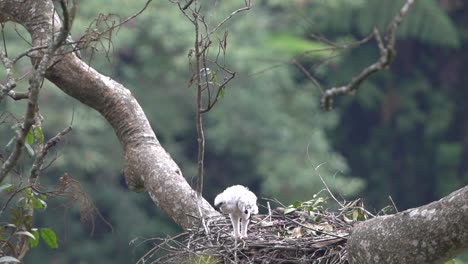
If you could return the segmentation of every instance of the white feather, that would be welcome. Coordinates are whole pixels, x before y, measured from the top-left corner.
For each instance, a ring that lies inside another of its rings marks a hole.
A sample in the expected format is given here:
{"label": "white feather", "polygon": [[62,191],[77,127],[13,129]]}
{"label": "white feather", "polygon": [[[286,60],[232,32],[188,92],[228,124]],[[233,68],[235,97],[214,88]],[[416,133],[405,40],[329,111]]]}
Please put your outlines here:
{"label": "white feather", "polygon": [[[250,218],[251,214],[258,214],[258,206],[256,205],[257,199],[256,195],[247,188],[243,186],[239,185],[235,185],[227,188],[220,194],[216,196],[214,203],[216,207],[219,207],[221,212],[224,213],[229,214],[230,216],[234,231],[233,233],[234,237],[247,237],[247,228]],[[239,219],[241,224],[241,232],[239,232]]]}

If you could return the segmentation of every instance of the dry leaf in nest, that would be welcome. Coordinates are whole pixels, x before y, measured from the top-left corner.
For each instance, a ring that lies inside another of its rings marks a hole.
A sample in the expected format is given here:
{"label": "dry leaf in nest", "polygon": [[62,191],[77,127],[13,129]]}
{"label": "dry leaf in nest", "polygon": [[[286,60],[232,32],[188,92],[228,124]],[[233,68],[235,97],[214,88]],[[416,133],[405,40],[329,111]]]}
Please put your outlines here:
{"label": "dry leaf in nest", "polygon": [[299,225],[298,227],[295,227],[291,232],[291,237],[296,238],[301,237],[302,235],[302,229]]}

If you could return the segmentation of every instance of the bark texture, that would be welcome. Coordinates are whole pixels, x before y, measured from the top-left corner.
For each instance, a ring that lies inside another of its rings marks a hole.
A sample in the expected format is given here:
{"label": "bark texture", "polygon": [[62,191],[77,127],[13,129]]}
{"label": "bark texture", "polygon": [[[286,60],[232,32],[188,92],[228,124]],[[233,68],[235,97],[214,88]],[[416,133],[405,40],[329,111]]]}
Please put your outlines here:
{"label": "bark texture", "polygon": [[391,263],[398,264],[443,263],[468,248],[468,185],[439,200],[418,208],[411,209],[392,215],[374,218],[361,223],[354,228],[347,244],[349,260],[351,264]]}
{"label": "bark texture", "polygon": [[[100,112],[112,126],[124,150],[125,160],[123,171],[128,187],[136,192],[147,191],[154,202],[178,224],[185,229],[192,227],[197,223],[201,212],[205,217],[218,214],[206,200],[198,200],[196,193],[185,180],[178,166],[160,144],[147,119],[142,109],[130,91],[121,84],[98,72],[81,60],[73,52],[55,58],[55,63],[46,73],[46,78],[67,94]],[[34,46],[40,46],[47,42],[47,38],[51,33],[59,30],[61,23],[54,11],[52,0],[0,0],[0,22],[12,21],[23,25],[29,32]]]}

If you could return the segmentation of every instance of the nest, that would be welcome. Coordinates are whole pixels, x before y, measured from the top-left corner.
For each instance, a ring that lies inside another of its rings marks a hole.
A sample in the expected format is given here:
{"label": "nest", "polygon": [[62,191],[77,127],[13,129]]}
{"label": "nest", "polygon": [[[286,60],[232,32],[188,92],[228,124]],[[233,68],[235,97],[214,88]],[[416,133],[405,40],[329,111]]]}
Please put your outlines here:
{"label": "nest", "polygon": [[221,216],[205,219],[204,224],[199,229],[186,231],[173,237],[160,239],[155,247],[142,257],[138,263],[204,263],[208,264],[215,263],[298,263],[341,264],[348,263],[346,245],[347,238],[353,225],[359,217],[365,216],[360,209],[356,209],[355,204],[351,207],[343,207],[337,213],[329,212],[312,212],[307,210],[291,209],[292,205],[286,208],[280,208],[269,210],[269,214],[253,216],[249,225],[248,238],[236,239],[232,238],[232,225],[227,216]]}

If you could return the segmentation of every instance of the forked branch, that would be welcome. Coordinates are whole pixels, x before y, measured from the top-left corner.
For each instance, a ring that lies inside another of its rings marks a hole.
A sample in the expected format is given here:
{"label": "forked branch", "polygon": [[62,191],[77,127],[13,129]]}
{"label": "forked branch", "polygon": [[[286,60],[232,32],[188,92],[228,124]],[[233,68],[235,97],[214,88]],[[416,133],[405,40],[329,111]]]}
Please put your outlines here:
{"label": "forked branch", "polygon": [[345,85],[337,87],[333,87],[322,92],[321,105],[323,109],[327,111],[331,110],[333,103],[333,98],[339,95],[348,95],[353,93],[359,88],[361,83],[373,74],[383,69],[387,69],[392,62],[396,54],[395,47],[395,35],[398,27],[416,0],[407,0],[396,16],[391,21],[386,30],[384,37],[382,38],[378,30],[374,28],[373,36],[377,43],[380,53],[380,55],[377,61],[361,70],[361,72],[352,78],[350,82]]}

